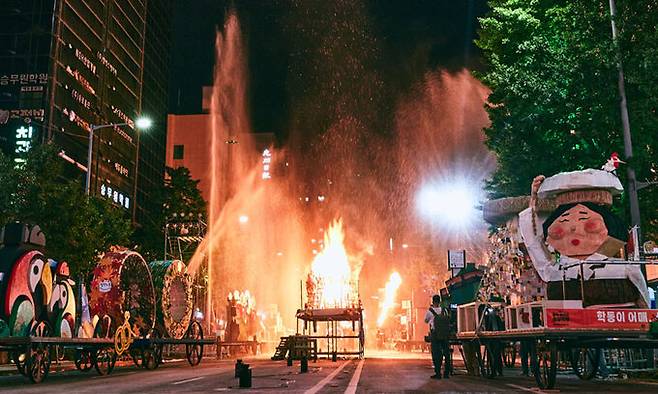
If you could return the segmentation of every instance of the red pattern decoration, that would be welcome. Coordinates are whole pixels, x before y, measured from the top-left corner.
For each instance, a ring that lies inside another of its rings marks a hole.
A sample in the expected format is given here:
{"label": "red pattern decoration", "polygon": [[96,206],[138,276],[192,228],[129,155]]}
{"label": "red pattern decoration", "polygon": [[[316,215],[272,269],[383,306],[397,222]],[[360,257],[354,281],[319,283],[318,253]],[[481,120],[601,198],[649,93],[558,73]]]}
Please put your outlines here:
{"label": "red pattern decoration", "polygon": [[89,302],[91,313],[100,317],[107,315],[111,317],[115,328],[123,323],[124,311],[130,311],[132,324],[135,324],[141,333],[145,334],[153,327],[155,319],[155,296],[150,271],[142,256],[135,252],[126,250],[106,253],[95,267],[90,287],[90,297]]}
{"label": "red pattern decoration", "polygon": [[650,322],[654,321],[658,321],[658,310],[644,309],[546,309],[546,328],[571,328],[637,330],[648,331]]}

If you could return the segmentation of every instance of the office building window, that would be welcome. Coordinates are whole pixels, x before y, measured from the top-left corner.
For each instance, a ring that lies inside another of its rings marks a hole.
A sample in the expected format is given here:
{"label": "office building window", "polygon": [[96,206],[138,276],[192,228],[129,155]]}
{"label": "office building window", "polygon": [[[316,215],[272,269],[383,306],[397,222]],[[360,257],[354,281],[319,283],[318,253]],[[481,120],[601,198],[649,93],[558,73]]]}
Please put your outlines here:
{"label": "office building window", "polygon": [[184,156],[184,145],[174,145],[173,157],[174,155],[174,160],[182,160]]}

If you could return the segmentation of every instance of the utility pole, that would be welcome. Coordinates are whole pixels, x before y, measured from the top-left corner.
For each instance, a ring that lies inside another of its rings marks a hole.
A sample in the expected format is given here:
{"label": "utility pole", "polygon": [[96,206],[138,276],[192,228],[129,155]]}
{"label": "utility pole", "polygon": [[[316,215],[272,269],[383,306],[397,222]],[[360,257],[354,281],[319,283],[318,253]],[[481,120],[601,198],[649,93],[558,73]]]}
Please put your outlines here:
{"label": "utility pole", "polygon": [[615,0],[609,0],[611,20],[612,36],[614,44],[616,47],[618,74],[618,85],[620,100],[620,108],[623,131],[624,149],[625,158],[628,164],[626,165],[628,182],[627,190],[630,206],[632,226],[637,226],[638,236],[638,240],[641,240],[640,214],[637,190],[637,183],[635,171],[631,161],[633,154],[630,126],[624,80],[623,63],[622,65],[621,51],[617,43],[618,33],[615,20],[617,15]]}

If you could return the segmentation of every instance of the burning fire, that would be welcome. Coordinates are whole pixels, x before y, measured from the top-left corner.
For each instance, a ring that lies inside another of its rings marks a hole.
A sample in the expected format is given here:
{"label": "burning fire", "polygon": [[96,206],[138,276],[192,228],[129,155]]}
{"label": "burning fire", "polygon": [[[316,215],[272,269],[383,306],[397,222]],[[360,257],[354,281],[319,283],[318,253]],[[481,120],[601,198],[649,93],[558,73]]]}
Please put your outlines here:
{"label": "burning fire", "polygon": [[324,235],[324,247],[315,257],[311,265],[311,271],[307,281],[308,303],[315,308],[337,308],[354,306],[356,302],[356,292],[352,283],[352,272],[344,245],[344,234],[342,226],[342,220],[338,219],[332,222]]}
{"label": "burning fire", "polygon": [[385,287],[385,296],[381,306],[381,310],[379,316],[377,320],[377,327],[381,327],[386,319],[389,311],[393,307],[395,300],[397,291],[400,286],[402,282],[401,277],[398,272],[393,272],[390,276],[388,281]]}
{"label": "burning fire", "polygon": [[245,290],[243,293],[237,290],[232,291],[234,292],[229,292],[227,297],[229,301],[235,300],[235,304],[241,307],[248,314],[255,310],[255,297],[251,294],[249,290]]}

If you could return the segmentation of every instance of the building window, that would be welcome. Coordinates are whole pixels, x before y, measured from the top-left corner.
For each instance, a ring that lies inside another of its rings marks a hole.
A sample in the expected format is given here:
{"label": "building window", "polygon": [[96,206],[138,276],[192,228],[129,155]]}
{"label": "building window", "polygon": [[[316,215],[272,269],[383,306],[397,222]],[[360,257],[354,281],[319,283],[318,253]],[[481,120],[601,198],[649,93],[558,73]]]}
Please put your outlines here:
{"label": "building window", "polygon": [[173,158],[175,160],[182,160],[184,156],[184,145],[174,145]]}

